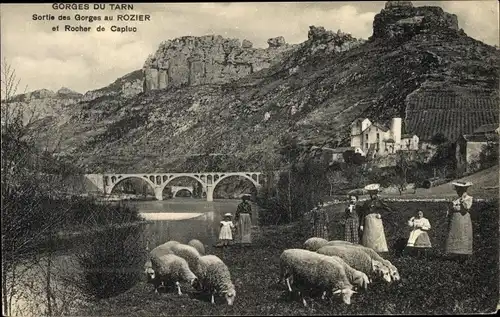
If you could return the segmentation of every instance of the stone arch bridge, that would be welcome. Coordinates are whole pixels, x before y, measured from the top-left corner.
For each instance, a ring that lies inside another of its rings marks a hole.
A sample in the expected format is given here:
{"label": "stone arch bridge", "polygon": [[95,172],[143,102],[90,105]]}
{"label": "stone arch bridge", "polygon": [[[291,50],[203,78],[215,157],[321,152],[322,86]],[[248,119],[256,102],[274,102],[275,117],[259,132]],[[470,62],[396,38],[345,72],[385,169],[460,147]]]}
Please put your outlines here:
{"label": "stone arch bridge", "polygon": [[229,172],[225,173],[211,172],[205,172],[201,173],[141,173],[134,174],[116,173],[94,174],[86,174],[85,177],[89,180],[104,194],[110,194],[115,186],[123,180],[132,178],[141,179],[151,186],[155,194],[156,200],[163,200],[163,191],[168,184],[173,180],[182,177],[188,177],[194,179],[200,183],[206,193],[206,197],[207,201],[213,201],[213,194],[216,187],[223,179],[235,176],[245,178],[252,182],[257,189],[261,188],[260,179],[261,172]]}

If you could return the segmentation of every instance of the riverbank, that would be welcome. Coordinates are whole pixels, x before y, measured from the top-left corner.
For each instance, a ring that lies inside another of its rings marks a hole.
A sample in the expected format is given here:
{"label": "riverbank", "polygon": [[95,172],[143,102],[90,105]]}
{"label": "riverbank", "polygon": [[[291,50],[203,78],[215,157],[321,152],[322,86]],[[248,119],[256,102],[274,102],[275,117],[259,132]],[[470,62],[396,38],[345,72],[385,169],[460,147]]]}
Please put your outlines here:
{"label": "riverbank", "polygon": [[[207,252],[219,256],[229,267],[237,294],[234,306],[227,306],[222,298],[216,299],[217,305],[211,305],[207,296],[200,296],[185,285],[183,295],[179,296],[174,292],[154,294],[153,287],[144,281],[139,283],[124,293],[112,298],[93,303],[81,310],[80,315],[106,316],[112,315],[128,316],[219,315],[302,315],[321,314],[325,315],[348,314],[452,314],[493,312],[498,302],[498,219],[493,208],[484,208],[480,210],[491,217],[476,220],[475,233],[474,256],[464,263],[448,260],[441,257],[443,230],[443,224],[440,216],[430,216],[436,220],[432,223],[438,232],[434,237],[436,246],[431,257],[425,259],[391,254],[386,257],[398,268],[402,278],[402,282],[386,286],[374,284],[366,291],[354,295],[352,305],[348,306],[337,301],[331,302],[319,298],[309,299],[309,307],[304,307],[300,301],[289,298],[284,284],[276,285],[279,273],[279,256],[285,248],[299,248],[308,237],[306,223],[301,223],[285,226],[271,226],[261,227],[255,234],[254,244],[251,248],[231,247],[227,250],[208,247]],[[405,218],[407,214],[422,206],[421,203],[405,203],[397,206],[401,213],[398,217]],[[401,232],[388,227],[389,245]],[[439,214],[439,207],[427,204],[428,214]]]}

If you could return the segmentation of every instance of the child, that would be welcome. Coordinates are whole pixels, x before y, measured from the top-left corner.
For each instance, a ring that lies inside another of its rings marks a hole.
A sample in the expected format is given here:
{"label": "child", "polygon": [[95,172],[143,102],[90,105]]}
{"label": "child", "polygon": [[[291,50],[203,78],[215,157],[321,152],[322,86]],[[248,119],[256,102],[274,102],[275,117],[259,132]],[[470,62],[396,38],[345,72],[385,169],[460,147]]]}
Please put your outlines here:
{"label": "child", "polygon": [[220,227],[221,227],[219,236],[220,246],[228,246],[231,241],[233,240],[233,236],[232,232],[235,227],[231,219],[233,214],[229,213],[224,214],[224,218],[220,223]]}

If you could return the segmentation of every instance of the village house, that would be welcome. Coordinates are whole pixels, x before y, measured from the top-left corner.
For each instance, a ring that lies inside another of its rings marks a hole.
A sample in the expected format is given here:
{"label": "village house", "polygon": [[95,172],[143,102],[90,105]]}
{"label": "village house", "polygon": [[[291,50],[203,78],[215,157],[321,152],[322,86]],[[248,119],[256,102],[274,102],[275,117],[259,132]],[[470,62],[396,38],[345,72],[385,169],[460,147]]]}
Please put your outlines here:
{"label": "village house", "polygon": [[402,118],[393,118],[389,128],[379,123],[375,122],[372,123],[368,118],[358,118],[351,123],[351,147],[362,150],[366,156],[371,158],[387,156],[401,150],[416,151],[419,149],[419,140],[418,136],[409,134],[402,134]]}
{"label": "village house", "polygon": [[499,144],[499,138],[500,128],[498,124],[487,124],[479,127],[471,134],[464,134],[459,137],[456,143],[456,152],[457,172],[460,174],[470,173],[479,168],[478,163],[480,155],[488,144]]}
{"label": "village house", "polygon": [[363,156],[365,156],[365,154],[360,148],[350,147],[339,147],[335,148],[323,147],[320,149],[323,151],[324,159],[328,162],[330,163],[335,162],[344,162],[344,153],[348,151],[353,151],[354,153],[358,153]]}

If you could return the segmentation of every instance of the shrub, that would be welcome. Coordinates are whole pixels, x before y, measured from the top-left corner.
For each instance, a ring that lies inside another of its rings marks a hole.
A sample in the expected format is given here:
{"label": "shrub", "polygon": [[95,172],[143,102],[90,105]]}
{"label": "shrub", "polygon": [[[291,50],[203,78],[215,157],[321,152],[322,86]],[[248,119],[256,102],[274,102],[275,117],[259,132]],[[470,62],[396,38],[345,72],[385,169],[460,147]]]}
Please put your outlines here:
{"label": "shrub", "polygon": [[146,259],[146,255],[142,242],[142,226],[137,224],[132,224],[122,227],[112,225],[97,234],[93,235],[81,245],[76,254],[78,261],[82,268],[81,277],[79,287],[87,296],[96,299],[111,297],[121,293],[127,290],[136,284],[142,278],[142,266]]}

